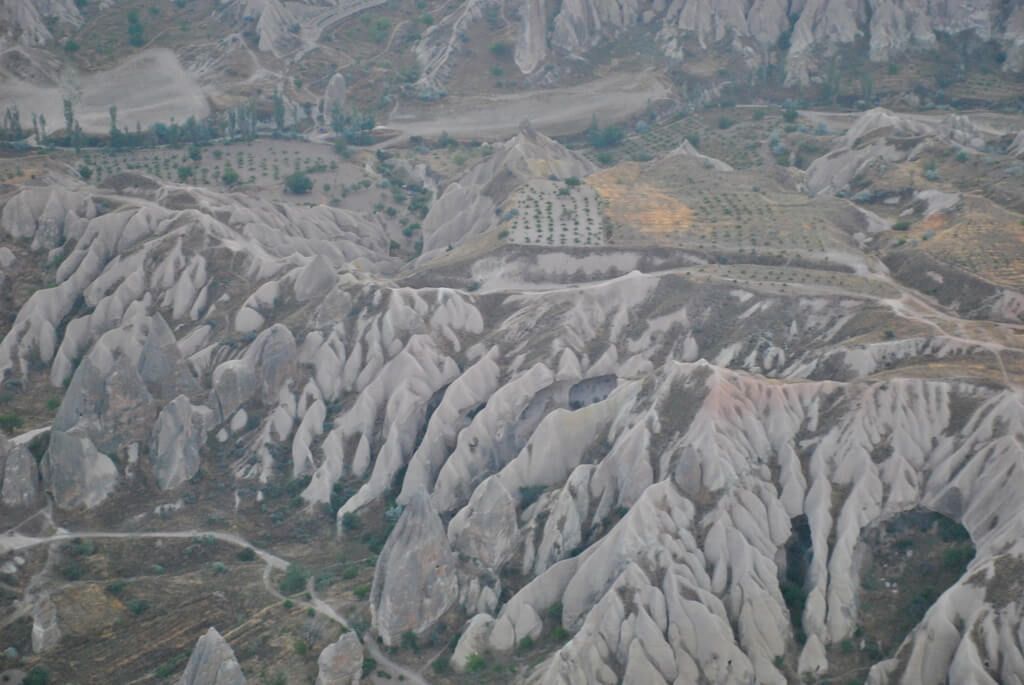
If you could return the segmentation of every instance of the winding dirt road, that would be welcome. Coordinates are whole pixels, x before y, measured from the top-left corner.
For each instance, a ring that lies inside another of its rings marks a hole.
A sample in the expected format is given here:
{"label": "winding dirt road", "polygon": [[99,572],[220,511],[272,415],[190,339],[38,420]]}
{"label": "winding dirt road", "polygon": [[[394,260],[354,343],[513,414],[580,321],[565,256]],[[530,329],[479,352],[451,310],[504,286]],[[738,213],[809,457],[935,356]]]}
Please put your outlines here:
{"label": "winding dirt road", "polygon": [[[285,599],[273,582],[271,576],[274,570],[285,571],[291,562],[257,546],[240,536],[219,531],[197,530],[180,531],[142,532],[99,532],[95,531],[65,532],[43,537],[28,536],[10,531],[0,537],[0,556],[43,545],[77,539],[187,539],[206,536],[237,547],[251,548],[265,565],[262,579],[267,592],[279,599]],[[365,650],[377,663],[379,667],[404,678],[404,682],[420,685],[430,685],[421,675],[391,660],[380,648],[367,632],[362,637]],[[293,597],[289,598],[299,606],[310,608],[345,628],[351,630],[350,622],[316,594],[314,578],[310,578],[306,587],[312,600],[308,601]]]}

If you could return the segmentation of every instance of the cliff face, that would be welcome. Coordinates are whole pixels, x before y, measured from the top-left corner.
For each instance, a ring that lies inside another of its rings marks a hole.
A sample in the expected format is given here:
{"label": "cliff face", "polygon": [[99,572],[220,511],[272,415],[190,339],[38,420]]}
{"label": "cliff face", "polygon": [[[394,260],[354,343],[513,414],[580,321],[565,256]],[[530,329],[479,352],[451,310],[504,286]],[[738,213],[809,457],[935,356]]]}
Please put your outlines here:
{"label": "cliff face", "polygon": [[[638,24],[649,24],[657,28],[662,51],[671,56],[682,57],[684,47],[704,49],[727,41],[751,63],[756,63],[766,51],[783,47],[788,83],[807,84],[815,77],[821,58],[835,52],[838,47],[866,39],[871,61],[888,61],[912,49],[934,47],[939,34],[971,33],[981,40],[996,40],[1006,52],[1005,70],[1020,71],[1024,66],[1024,6],[1019,2],[1004,3],[999,0],[970,0],[952,3],[936,0],[565,0],[548,27],[539,0],[533,1],[523,15],[517,62],[525,74],[534,71],[547,55],[547,44],[578,56],[616,32]],[[538,34],[549,31],[550,41],[542,41]]]}

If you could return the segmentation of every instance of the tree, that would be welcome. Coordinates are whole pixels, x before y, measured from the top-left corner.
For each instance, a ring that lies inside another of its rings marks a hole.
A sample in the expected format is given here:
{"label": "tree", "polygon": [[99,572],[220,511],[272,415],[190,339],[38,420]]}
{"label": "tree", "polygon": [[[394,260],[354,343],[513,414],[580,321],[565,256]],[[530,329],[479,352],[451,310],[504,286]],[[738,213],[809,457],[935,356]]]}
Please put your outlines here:
{"label": "tree", "polygon": [[23,138],[23,131],[21,126],[20,113],[16,105],[6,109],[4,115],[4,128],[9,138],[15,140]]}
{"label": "tree", "polygon": [[313,186],[313,182],[308,175],[300,171],[296,171],[285,178],[285,186],[288,192],[295,194],[305,194],[310,192]]}
{"label": "tree", "polygon": [[284,131],[285,123],[285,109],[283,97],[281,96],[280,92],[275,92],[273,99],[274,118],[276,127],[278,132]]}
{"label": "tree", "polygon": [[48,685],[50,682],[50,674],[45,668],[38,666],[32,668],[22,681],[22,685]]}
{"label": "tree", "polygon": [[285,575],[279,583],[279,588],[282,594],[287,595],[293,595],[305,589],[309,573],[301,566],[297,564],[290,564],[287,569]]}
{"label": "tree", "polygon": [[129,43],[135,47],[140,47],[145,44],[144,29],[140,21],[138,11],[134,9],[128,12],[128,25]]}
{"label": "tree", "polygon": [[226,166],[222,175],[222,180],[225,185],[229,186],[233,186],[239,182],[239,175],[231,166]]}
{"label": "tree", "polygon": [[73,134],[75,127],[75,120],[72,101],[69,99],[63,99],[63,105],[65,124],[65,135],[69,137]]}
{"label": "tree", "polygon": [[193,176],[193,171],[192,167],[186,166],[179,166],[177,170],[178,177],[181,182],[185,182]]}
{"label": "tree", "polygon": [[120,133],[117,124],[117,109],[116,105],[112,105],[109,109],[110,131],[110,141],[112,147],[119,143]]}
{"label": "tree", "polygon": [[337,138],[334,143],[334,148],[336,153],[344,159],[348,159],[351,155],[347,142],[344,138]]}
{"label": "tree", "polygon": [[202,156],[202,150],[198,145],[194,144],[189,147],[188,153],[189,157],[192,161],[197,162],[201,160]]}
{"label": "tree", "polygon": [[79,167],[78,171],[81,178],[87,181],[91,178],[93,173],[92,168],[84,164]]}
{"label": "tree", "polygon": [[619,127],[613,125],[602,128],[598,126],[596,117],[592,119],[591,127],[587,130],[588,142],[594,147],[600,149],[614,147],[618,145],[622,140],[624,136],[623,130]]}

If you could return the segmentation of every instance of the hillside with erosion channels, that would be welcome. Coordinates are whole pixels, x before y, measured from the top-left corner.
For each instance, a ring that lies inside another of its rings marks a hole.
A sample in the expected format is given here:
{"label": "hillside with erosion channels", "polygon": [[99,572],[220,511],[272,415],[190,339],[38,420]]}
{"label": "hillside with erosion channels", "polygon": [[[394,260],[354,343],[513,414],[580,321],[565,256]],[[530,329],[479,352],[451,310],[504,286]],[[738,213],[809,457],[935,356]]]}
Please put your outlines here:
{"label": "hillside with erosion channels", "polygon": [[599,685],[995,685],[1024,682],[1024,1],[1002,0],[0,0],[0,681],[6,684],[349,685],[361,683]]}

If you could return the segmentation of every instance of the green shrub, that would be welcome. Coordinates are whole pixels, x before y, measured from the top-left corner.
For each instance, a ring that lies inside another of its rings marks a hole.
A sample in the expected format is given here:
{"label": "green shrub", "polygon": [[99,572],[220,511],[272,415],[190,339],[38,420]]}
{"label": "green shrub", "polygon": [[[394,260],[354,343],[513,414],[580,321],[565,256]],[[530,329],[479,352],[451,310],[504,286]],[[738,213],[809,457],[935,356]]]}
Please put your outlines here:
{"label": "green shrub", "polygon": [[300,171],[296,171],[285,178],[285,186],[288,192],[295,194],[305,194],[310,192],[313,187],[313,183],[307,174]]}
{"label": "green shrub", "polygon": [[45,668],[38,666],[32,668],[22,681],[22,685],[47,685],[51,682],[49,673]]}
{"label": "green shrub", "polygon": [[250,547],[246,547],[237,553],[236,557],[239,561],[246,562],[250,562],[256,560],[256,554],[255,550]]}
{"label": "green shrub", "polygon": [[892,225],[892,229],[896,231],[907,231],[911,226],[911,222],[906,220],[901,220],[896,222]]}
{"label": "green shrub", "polygon": [[8,432],[20,429],[24,425],[24,420],[20,416],[13,414],[4,414],[0,416],[0,430],[8,431]]}
{"label": "green shrub", "polygon": [[133,599],[128,602],[127,605],[130,611],[136,616],[140,615],[149,609],[149,604],[146,600],[140,599]]}
{"label": "green shrub", "polygon": [[490,45],[490,52],[496,59],[506,60],[511,58],[514,52],[513,46],[510,42],[504,41],[498,41]]}
{"label": "green shrub", "polygon": [[298,564],[290,564],[279,584],[279,589],[283,595],[292,595],[304,590],[309,576],[308,571]]}
{"label": "green shrub", "polygon": [[174,674],[177,670],[187,662],[189,655],[186,651],[178,654],[159,665],[154,674],[159,678],[167,678]]}
{"label": "green shrub", "polygon": [[369,585],[361,585],[354,588],[353,592],[357,599],[361,600],[365,600],[368,596],[371,589]]}
{"label": "green shrub", "polygon": [[466,671],[470,673],[478,673],[487,669],[488,665],[487,661],[480,653],[474,653],[468,657],[466,664]]}
{"label": "green shrub", "polygon": [[120,595],[123,591],[126,586],[125,581],[121,580],[116,580],[107,584],[105,588],[107,592],[116,596]]}
{"label": "green shrub", "polygon": [[60,571],[61,575],[68,581],[76,581],[82,578],[85,574],[85,568],[81,563],[76,560],[72,560],[61,566]]}
{"label": "green shrub", "polygon": [[402,648],[409,649],[414,651],[418,651],[419,647],[416,634],[413,631],[410,630],[403,632],[400,639]]}
{"label": "green shrub", "polygon": [[351,531],[359,529],[361,526],[361,520],[358,514],[349,511],[342,516],[342,528],[347,531]]}

